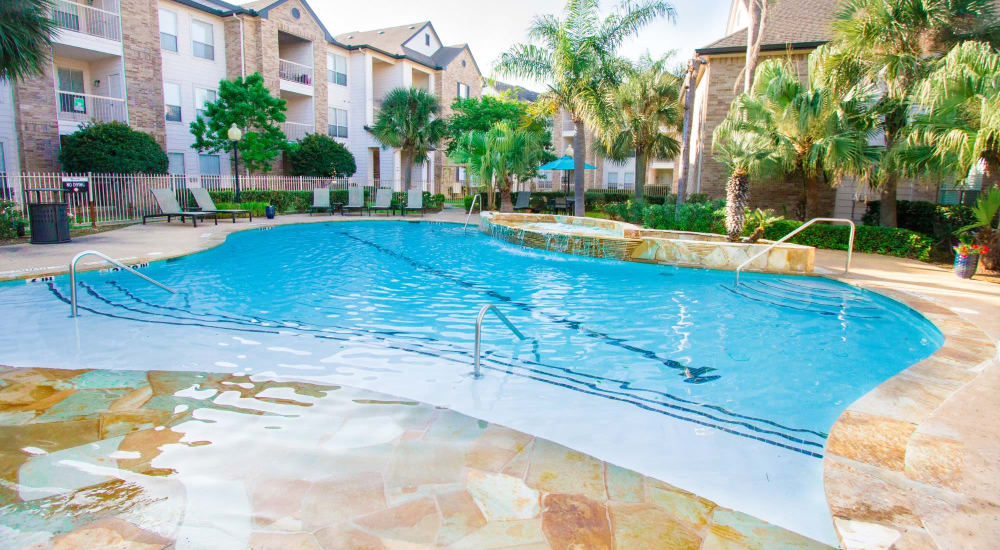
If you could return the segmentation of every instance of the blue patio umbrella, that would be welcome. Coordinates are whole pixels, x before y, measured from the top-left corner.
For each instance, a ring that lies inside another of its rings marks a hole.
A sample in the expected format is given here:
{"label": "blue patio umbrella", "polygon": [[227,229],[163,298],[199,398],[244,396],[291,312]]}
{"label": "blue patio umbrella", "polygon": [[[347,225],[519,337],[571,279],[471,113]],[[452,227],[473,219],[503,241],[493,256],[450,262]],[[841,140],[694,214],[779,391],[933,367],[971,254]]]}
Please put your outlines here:
{"label": "blue patio umbrella", "polygon": [[[539,170],[560,170],[564,171],[564,175],[563,179],[566,187],[566,191],[568,194],[569,178],[565,176],[574,170],[574,158],[569,155],[565,155],[560,158],[545,164],[539,167]],[[596,167],[588,163],[584,163],[584,169],[592,170],[597,168]]]}

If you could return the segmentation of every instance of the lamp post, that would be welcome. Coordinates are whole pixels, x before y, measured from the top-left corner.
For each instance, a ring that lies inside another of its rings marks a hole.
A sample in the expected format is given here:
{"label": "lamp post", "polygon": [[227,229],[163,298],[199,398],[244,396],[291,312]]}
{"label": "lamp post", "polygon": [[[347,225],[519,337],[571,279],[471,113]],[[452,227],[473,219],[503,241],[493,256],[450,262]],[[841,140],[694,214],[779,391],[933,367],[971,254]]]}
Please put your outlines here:
{"label": "lamp post", "polygon": [[232,149],[234,157],[235,189],[234,199],[236,203],[240,203],[240,189],[239,180],[238,157],[238,143],[242,137],[242,132],[235,122],[228,128],[227,137],[232,143]]}

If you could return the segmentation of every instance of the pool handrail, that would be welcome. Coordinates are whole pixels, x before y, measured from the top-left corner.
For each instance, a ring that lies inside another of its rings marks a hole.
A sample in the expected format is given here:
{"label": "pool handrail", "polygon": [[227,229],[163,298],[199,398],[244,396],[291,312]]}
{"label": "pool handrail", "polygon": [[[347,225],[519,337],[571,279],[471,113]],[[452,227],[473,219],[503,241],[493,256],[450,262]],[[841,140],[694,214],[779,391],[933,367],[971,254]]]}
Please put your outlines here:
{"label": "pool handrail", "polygon": [[819,222],[843,222],[848,223],[851,227],[844,274],[849,273],[850,266],[855,237],[856,228],[855,224],[852,220],[843,218],[833,218],[819,217],[811,219],[797,228],[771,244],[761,251],[743,262],[736,268],[735,277],[734,288],[738,288],[740,272],[743,268],[778,245],[784,242],[796,234],[802,231],[814,223]]}
{"label": "pool handrail", "polygon": [[120,262],[102,253],[94,250],[85,250],[74,256],[69,265],[71,292],[71,317],[77,317],[76,269],[77,262],[82,258],[89,255],[95,255],[120,268],[130,272],[163,289],[177,295],[177,291],[172,289],[161,283],[139,272],[135,269]]}
{"label": "pool handrail", "polygon": [[481,201],[479,193],[474,194],[472,202],[471,201],[470,206],[465,224],[463,226],[463,231],[466,229],[468,224],[471,217],[471,214],[476,203],[476,199]]}
{"label": "pool handrail", "polygon": [[474,368],[473,377],[477,379],[482,377],[480,364],[481,346],[481,331],[482,323],[487,312],[491,311],[521,340],[525,340],[528,338],[517,329],[507,317],[493,304],[486,304],[480,309],[477,319],[475,329],[474,360]]}

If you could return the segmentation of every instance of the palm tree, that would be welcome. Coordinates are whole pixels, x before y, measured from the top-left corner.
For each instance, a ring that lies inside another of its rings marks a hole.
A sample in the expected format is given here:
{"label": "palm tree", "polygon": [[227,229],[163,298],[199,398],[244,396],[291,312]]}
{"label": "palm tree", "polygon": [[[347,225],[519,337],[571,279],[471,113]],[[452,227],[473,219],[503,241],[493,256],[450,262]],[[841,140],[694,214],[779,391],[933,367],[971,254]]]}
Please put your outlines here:
{"label": "palm tree", "polygon": [[678,154],[680,147],[677,134],[683,114],[679,101],[681,77],[666,70],[669,55],[657,60],[645,56],[629,71],[623,81],[609,90],[601,100],[601,108],[595,109],[592,118],[596,140],[595,148],[602,157],[621,162],[635,155],[635,200],[642,201],[648,163],[651,158],[673,158]]}
{"label": "palm tree", "polygon": [[535,175],[543,154],[543,148],[537,132],[525,127],[516,127],[508,121],[501,121],[485,132],[476,130],[467,133],[460,138],[452,157],[457,163],[465,163],[470,174],[484,182],[495,182],[499,188],[501,196],[501,212],[512,212],[511,191],[515,182]]}
{"label": "palm tree", "polygon": [[404,189],[410,189],[412,180],[412,166],[417,159],[425,159],[429,152],[435,150],[440,142],[447,136],[447,126],[445,120],[436,117],[440,111],[440,106],[435,96],[419,88],[396,88],[387,93],[378,112],[373,126],[370,131],[384,147],[399,148]]}
{"label": "palm tree", "polygon": [[981,163],[985,166],[984,189],[1000,185],[1000,55],[985,43],[969,41],[954,47],[939,63],[937,68],[925,79],[916,93],[916,98],[928,112],[917,116],[914,121],[914,131],[910,139],[916,146],[925,145],[929,149],[936,164],[950,172],[959,180],[964,180],[975,165]]}
{"label": "palm tree", "polygon": [[865,107],[868,103],[867,98],[859,96],[841,99],[821,83],[817,63],[812,63],[807,82],[803,82],[788,61],[773,58],[759,65],[751,93],[739,96],[733,103],[731,124],[743,131],[757,134],[770,144],[775,160],[779,162],[785,174],[800,178],[803,187],[806,220],[820,215],[819,192],[821,182],[831,177],[838,179],[845,175],[860,175],[869,164],[877,159],[879,149],[869,144],[869,133],[874,123]]}
{"label": "palm tree", "polygon": [[43,72],[43,67],[50,57],[51,38],[58,28],[49,15],[52,5],[52,0],[3,0],[0,4],[0,80],[17,81]]}
{"label": "palm tree", "polygon": [[825,59],[825,73],[838,93],[849,94],[852,89],[863,87],[879,96],[873,110],[878,113],[885,146],[878,161],[872,165],[871,180],[881,189],[880,224],[887,226],[896,226],[896,190],[899,176],[908,169],[905,160],[905,138],[913,109],[911,91],[929,71],[935,59],[957,42],[976,37],[1000,39],[999,25],[993,0],[845,0],[840,6],[833,24],[835,40]]}
{"label": "palm tree", "polygon": [[[561,107],[568,112],[575,127],[573,143],[574,157],[574,193],[581,200],[584,195],[584,167],[586,155],[585,121],[605,87],[618,81],[624,65],[616,55],[619,46],[648,23],[661,16],[674,20],[675,10],[671,4],[662,0],[623,0],[602,20],[599,13],[599,3],[595,0],[568,0],[560,17],[551,14],[534,17],[528,29],[529,39],[539,43],[517,44],[501,55],[496,67],[497,72],[511,76],[536,80],[547,83],[547,89],[536,103],[538,109],[553,114]],[[585,215],[584,201],[576,200],[575,216]]]}
{"label": "palm tree", "polygon": [[758,134],[741,129],[742,124],[737,124],[734,109],[730,109],[730,114],[713,132],[713,156],[728,167],[730,175],[726,185],[727,194],[726,201],[726,227],[729,240],[735,242],[740,240],[746,220],[746,213],[749,200],[749,178],[769,175],[776,170],[777,164],[769,143]]}

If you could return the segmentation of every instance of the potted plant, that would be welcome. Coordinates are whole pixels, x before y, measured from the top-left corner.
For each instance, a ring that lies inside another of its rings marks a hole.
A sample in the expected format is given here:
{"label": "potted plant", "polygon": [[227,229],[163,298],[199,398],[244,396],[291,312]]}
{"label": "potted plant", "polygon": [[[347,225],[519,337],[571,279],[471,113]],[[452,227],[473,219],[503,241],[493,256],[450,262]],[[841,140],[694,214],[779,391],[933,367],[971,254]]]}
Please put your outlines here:
{"label": "potted plant", "polygon": [[274,219],[276,214],[276,208],[274,205],[268,204],[265,208],[265,214],[267,219]]}
{"label": "potted plant", "polygon": [[978,266],[980,255],[987,253],[989,250],[987,246],[962,242],[952,248],[955,250],[954,271],[957,276],[964,279],[969,279],[975,274]]}

